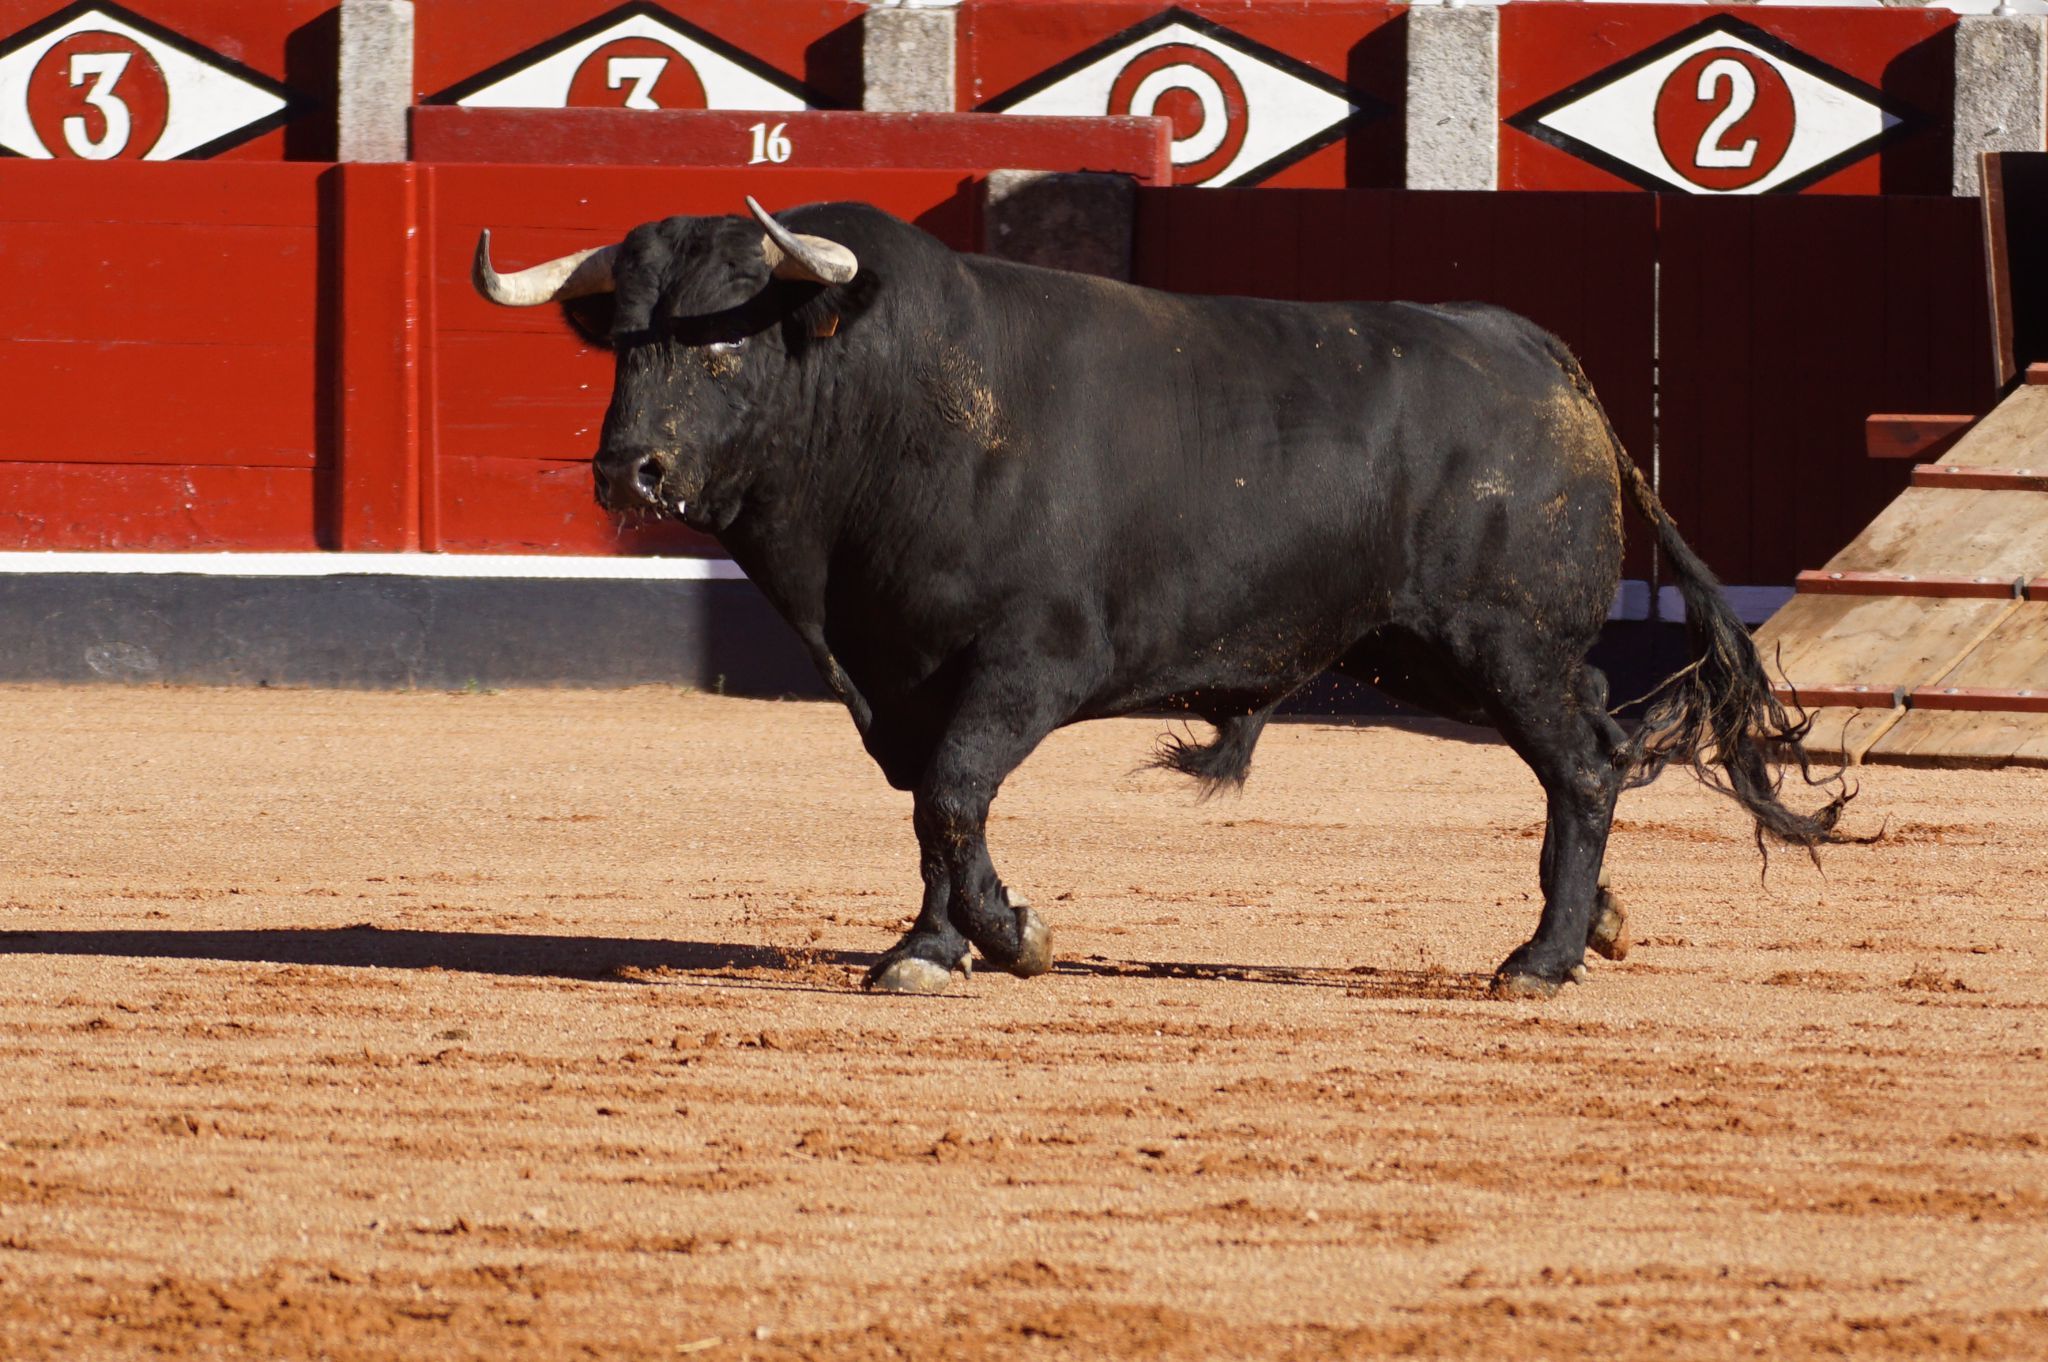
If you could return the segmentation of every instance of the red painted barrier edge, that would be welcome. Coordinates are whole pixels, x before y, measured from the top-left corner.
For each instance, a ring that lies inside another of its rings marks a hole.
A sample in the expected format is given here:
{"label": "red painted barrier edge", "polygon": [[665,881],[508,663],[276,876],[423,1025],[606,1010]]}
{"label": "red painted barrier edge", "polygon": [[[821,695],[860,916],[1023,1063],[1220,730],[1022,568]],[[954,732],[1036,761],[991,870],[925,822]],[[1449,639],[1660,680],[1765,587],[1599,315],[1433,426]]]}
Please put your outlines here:
{"label": "red painted barrier edge", "polygon": [[1866,456],[1874,458],[1896,458],[1939,457],[1931,452],[1951,445],[1976,422],[1976,417],[1963,414],[1873,414],[1865,418]]}
{"label": "red painted barrier edge", "polygon": [[1816,570],[1799,572],[1795,582],[1796,590],[1802,594],[1821,594],[1958,598],[2011,599],[2023,594],[2020,580],[1953,574],[1918,574]]}
{"label": "red painted barrier edge", "polygon": [[1794,687],[1783,684],[1773,684],[1772,693],[1782,704],[1796,704],[1803,708],[1842,707],[1887,709],[1899,707],[1904,701],[1905,691],[1903,686],[1852,684],[1819,684]]}
{"label": "red painted barrier edge", "polygon": [[1957,687],[1924,687],[1910,692],[1909,701],[1913,709],[1948,711],[2048,713],[2048,690]]}
{"label": "red painted barrier edge", "polygon": [[2016,468],[2001,468],[1982,466],[1923,464],[1913,469],[1912,486],[1970,490],[2031,491],[2048,491],[2048,469]]}
{"label": "red painted barrier edge", "polygon": [[773,114],[719,110],[493,109],[424,105],[411,109],[412,153],[415,162],[699,166],[735,169],[753,165],[787,170],[972,168],[1125,173],[1150,186],[1172,183],[1171,120],[1159,117],[1043,117],[1004,120],[977,113],[797,112]]}

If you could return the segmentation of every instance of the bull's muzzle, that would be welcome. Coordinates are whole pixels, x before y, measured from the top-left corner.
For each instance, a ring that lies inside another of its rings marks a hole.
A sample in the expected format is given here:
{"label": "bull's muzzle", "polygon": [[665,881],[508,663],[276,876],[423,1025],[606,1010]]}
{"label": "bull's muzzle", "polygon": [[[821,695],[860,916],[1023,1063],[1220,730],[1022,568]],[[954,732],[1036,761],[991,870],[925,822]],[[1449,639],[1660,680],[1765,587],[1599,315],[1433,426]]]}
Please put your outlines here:
{"label": "bull's muzzle", "polygon": [[680,498],[669,488],[674,465],[673,456],[661,450],[628,447],[601,451],[593,461],[597,499],[606,509],[617,512],[648,511],[679,514],[682,508]]}

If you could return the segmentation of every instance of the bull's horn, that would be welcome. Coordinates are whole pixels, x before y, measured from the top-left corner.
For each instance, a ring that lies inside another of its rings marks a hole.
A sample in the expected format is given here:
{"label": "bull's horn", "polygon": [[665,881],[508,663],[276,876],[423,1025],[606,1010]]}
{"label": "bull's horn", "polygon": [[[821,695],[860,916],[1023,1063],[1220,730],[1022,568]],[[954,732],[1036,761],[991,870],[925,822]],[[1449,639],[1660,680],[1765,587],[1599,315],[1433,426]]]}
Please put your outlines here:
{"label": "bull's horn", "polygon": [[805,280],[826,284],[843,284],[855,278],[859,261],[852,250],[828,238],[791,232],[767,213],[752,196],[746,196],[746,205],[767,234],[762,245],[763,255],[775,277]]}
{"label": "bull's horn", "polygon": [[480,233],[473,266],[473,285],[485,299],[503,306],[526,307],[577,298],[610,291],[615,287],[612,268],[617,246],[607,246],[585,250],[506,275],[495,272],[490,260],[490,233],[487,228]]}

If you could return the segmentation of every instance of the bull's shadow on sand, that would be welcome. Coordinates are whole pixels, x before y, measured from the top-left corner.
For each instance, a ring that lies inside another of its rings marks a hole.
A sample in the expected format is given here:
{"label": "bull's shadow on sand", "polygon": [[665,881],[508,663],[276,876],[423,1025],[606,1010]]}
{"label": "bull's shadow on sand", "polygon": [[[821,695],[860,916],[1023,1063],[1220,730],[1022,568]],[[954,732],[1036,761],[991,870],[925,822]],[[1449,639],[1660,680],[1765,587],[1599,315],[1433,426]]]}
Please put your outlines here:
{"label": "bull's shadow on sand", "polygon": [[[814,973],[819,966],[847,969],[849,991],[879,954],[650,938],[383,929],[362,924],[331,928],[0,931],[0,956],[95,957],[388,969],[431,969],[480,974],[630,983],[719,983],[822,992]],[[1489,975],[1452,973],[1439,969],[1326,968],[1210,962],[1122,960],[1095,955],[1055,963],[1055,975],[1320,987],[1364,997],[1448,999],[1477,998],[1485,993]],[[758,972],[743,980],[731,977],[739,971]]]}

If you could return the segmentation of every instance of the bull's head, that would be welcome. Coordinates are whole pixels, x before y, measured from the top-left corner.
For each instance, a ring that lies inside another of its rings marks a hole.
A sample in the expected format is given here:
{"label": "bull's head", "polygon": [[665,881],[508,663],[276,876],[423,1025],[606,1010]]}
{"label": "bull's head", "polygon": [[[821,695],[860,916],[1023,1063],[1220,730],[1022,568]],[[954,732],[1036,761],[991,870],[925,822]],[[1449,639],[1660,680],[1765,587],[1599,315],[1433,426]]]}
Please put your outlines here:
{"label": "bull's head", "polygon": [[792,232],[747,198],[754,219],[677,217],[635,228],[619,244],[587,250],[502,276],[490,264],[488,230],[479,238],[472,277],[479,294],[505,307],[564,303],[580,333],[616,352],[616,380],[594,464],[597,498],[609,510],[678,518],[715,531],[729,522],[745,489],[745,461],[727,457],[746,436],[757,408],[802,399],[786,388],[801,380],[798,350],[836,326],[838,314],[825,290],[853,281],[859,266],[853,251],[831,239]]}

